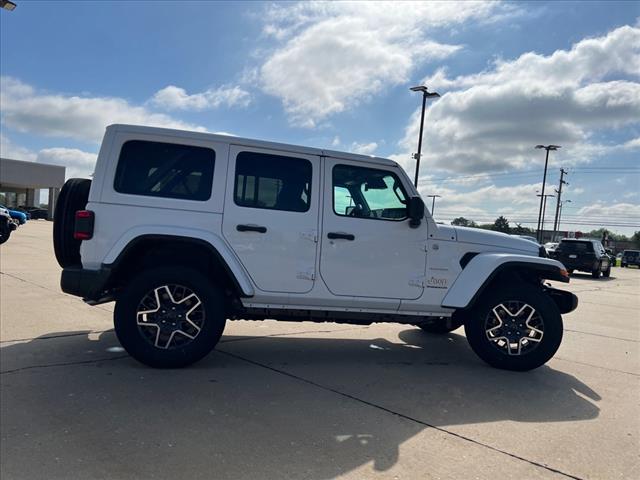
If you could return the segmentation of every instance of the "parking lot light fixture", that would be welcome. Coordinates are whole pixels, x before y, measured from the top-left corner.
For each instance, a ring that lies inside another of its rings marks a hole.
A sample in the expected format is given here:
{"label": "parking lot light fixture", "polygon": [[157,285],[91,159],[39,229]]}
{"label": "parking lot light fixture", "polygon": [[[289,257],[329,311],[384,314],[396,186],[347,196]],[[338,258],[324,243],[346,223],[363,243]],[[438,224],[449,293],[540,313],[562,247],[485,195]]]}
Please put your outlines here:
{"label": "parking lot light fixture", "polygon": [[543,203],[545,199],[544,193],[545,187],[547,170],[549,155],[549,151],[554,151],[562,147],[558,145],[547,145],[547,146],[539,144],[534,147],[537,149],[545,149],[546,151],[545,163],[543,176],[542,189],[539,209],[539,213],[537,227],[537,237],[539,242],[541,242],[541,222],[543,206]]}
{"label": "parking lot light fixture", "polygon": [[9,0],[0,0],[0,8],[10,11],[16,10],[15,9],[17,5],[13,2]]}
{"label": "parking lot light fixture", "polygon": [[422,92],[423,95],[422,102],[421,118],[419,135],[418,144],[418,151],[413,156],[416,160],[416,167],[415,174],[414,185],[417,189],[418,182],[418,178],[421,155],[424,122],[426,102],[427,98],[435,98],[441,96],[436,92],[428,92],[427,86],[416,86],[410,88],[411,91],[418,92]]}

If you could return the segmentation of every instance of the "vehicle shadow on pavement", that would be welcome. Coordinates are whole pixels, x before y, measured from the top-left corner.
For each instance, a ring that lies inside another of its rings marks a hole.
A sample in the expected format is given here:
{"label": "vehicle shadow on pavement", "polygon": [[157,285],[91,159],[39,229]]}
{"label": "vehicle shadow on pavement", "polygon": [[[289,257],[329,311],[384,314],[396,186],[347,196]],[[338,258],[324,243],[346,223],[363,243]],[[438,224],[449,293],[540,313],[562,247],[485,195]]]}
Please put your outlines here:
{"label": "vehicle shadow on pavement", "polygon": [[[575,377],[546,366],[531,372],[519,373],[490,369],[477,359],[461,334],[433,337],[415,328],[400,331],[397,340],[363,338],[370,332],[363,328],[350,338],[297,334],[285,337],[225,336],[213,354],[196,365],[183,370],[153,370],[124,355],[112,331],[96,334],[85,332],[65,332],[64,336],[7,345],[0,349],[2,390],[1,415],[3,474],[10,478],[36,477],[46,471],[48,478],[68,478],[71,463],[80,477],[146,478],[334,478],[372,461],[374,470],[386,471],[398,461],[400,445],[424,431],[426,463],[431,455],[429,444],[436,445],[442,434],[429,427],[455,430],[456,425],[502,421],[525,422],[559,422],[597,418],[599,395]],[[25,452],[33,452],[35,440],[38,444],[38,462],[25,462]]]}
{"label": "vehicle shadow on pavement", "polygon": [[605,282],[612,281],[618,278],[612,274],[610,277],[605,277],[601,276],[598,278],[594,278],[591,274],[587,273],[577,273],[575,272],[570,275],[571,281],[576,279],[593,281],[600,282]]}

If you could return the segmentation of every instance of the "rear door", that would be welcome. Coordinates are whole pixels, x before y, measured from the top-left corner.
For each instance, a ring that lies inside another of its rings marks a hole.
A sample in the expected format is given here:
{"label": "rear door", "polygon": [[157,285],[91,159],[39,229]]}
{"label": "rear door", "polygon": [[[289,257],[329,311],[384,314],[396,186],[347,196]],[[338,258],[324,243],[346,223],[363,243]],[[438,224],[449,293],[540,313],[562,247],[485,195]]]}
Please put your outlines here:
{"label": "rear door", "polygon": [[320,157],[283,151],[269,150],[232,145],[229,156],[229,168],[223,222],[223,234],[247,270],[257,288],[265,292],[304,293],[312,289],[315,278],[315,271],[319,202],[319,179]]}
{"label": "rear door", "polygon": [[325,188],[320,266],[321,275],[329,290],[335,295],[397,299],[416,299],[422,295],[426,263],[427,226],[424,221],[419,228],[410,228],[406,205],[408,195],[393,167],[370,168],[356,162],[332,158],[325,158]]}

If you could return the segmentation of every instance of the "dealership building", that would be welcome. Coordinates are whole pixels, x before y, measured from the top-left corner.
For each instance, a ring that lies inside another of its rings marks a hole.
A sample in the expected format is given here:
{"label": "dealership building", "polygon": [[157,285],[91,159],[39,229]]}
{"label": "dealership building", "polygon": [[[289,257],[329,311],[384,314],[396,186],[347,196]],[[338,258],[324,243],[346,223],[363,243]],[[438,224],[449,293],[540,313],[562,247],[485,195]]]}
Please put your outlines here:
{"label": "dealership building", "polygon": [[61,188],[65,181],[65,167],[61,166],[3,158],[0,158],[0,202],[11,208],[20,207],[41,207],[41,201],[41,189],[48,191],[46,206],[42,207],[48,209],[49,219],[52,219],[56,201]]}

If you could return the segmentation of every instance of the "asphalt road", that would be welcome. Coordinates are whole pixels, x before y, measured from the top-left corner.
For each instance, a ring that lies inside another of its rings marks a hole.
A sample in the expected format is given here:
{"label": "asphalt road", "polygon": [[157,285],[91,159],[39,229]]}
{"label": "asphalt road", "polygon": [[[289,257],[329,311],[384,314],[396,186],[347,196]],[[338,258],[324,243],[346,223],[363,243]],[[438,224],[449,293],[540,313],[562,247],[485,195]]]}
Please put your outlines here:
{"label": "asphalt road", "polygon": [[565,317],[565,337],[558,353],[548,365],[527,373],[500,372],[483,364],[468,348],[462,329],[443,337],[430,336],[412,327],[388,324],[365,326],[274,322],[229,322],[219,347],[201,363],[185,370],[159,371],[142,366],[123,353],[111,329],[112,304],[91,307],[59,290],[59,268],[52,253],[50,222],[32,221],[20,228],[0,250],[0,475],[2,479],[323,479],[534,478],[640,479],[640,270],[615,268],[610,279],[593,280],[590,276],[576,275],[568,287],[580,297],[580,308]]}

